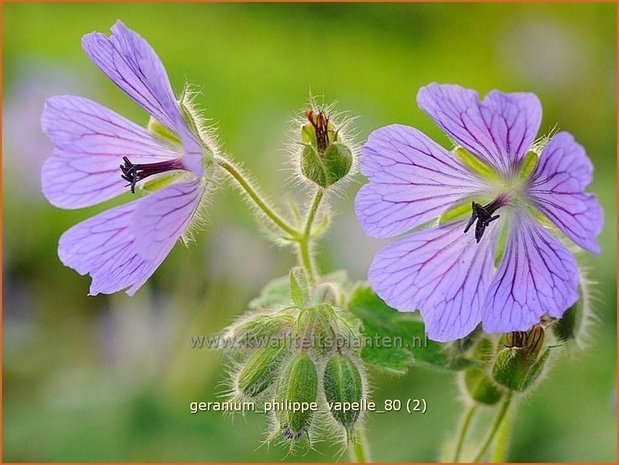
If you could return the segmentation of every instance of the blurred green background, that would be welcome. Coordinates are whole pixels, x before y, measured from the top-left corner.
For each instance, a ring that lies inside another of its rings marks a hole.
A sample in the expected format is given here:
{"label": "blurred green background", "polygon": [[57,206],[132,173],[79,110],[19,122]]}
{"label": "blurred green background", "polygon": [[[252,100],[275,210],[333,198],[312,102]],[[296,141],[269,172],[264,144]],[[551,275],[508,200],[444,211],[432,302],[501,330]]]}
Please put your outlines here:
{"label": "blurred green background", "polygon": [[[133,299],[123,295],[86,297],[89,280],[62,266],[56,255],[56,240],[65,229],[105,207],[66,212],[50,206],[40,194],[39,170],[52,145],[40,134],[39,117],[45,97],[67,93],[87,96],[142,124],[148,117],[97,70],[80,48],[81,35],[94,30],[105,31],[119,18],[149,40],[165,64],[174,88],[180,91],[185,81],[200,86],[199,102],[218,129],[223,148],[246,166],[270,195],[283,199],[282,190],[299,191],[290,182],[289,155],[283,148],[290,139],[290,120],[305,106],[310,90],[357,116],[358,142],[362,143],[372,129],[395,122],[413,125],[446,145],[447,139],[414,102],[418,88],[432,81],[458,83],[484,93],[492,89],[536,91],[544,106],[543,132],[557,126],[572,133],[586,147],[597,171],[591,190],[598,194],[606,212],[601,255],[588,261],[596,286],[595,316],[586,351],[564,354],[543,384],[519,406],[509,459],[515,461],[616,461],[616,195],[616,6],[612,4],[411,4],[407,5],[369,4],[30,4],[3,4],[3,227],[3,461],[279,461],[287,452],[278,447],[259,447],[266,435],[266,419],[258,415],[230,418],[215,413],[189,414],[189,401],[219,399],[224,389],[226,358],[212,351],[191,349],[190,335],[215,335],[245,309],[246,304],[271,277],[284,274],[293,261],[289,253],[266,242],[236,192],[226,187],[213,194],[206,229],[189,250],[178,245],[149,282]],[[453,432],[460,409],[459,393],[450,374],[413,370],[403,378],[371,372],[374,400],[424,397],[429,409],[423,417],[398,413],[369,416],[366,423],[374,459],[381,461],[432,461]],[[346,268],[354,279],[363,279],[371,258],[382,243],[364,236],[353,214],[353,197],[362,181],[360,177],[332,201],[337,218],[319,253],[322,270]],[[317,450],[285,460],[331,461],[338,449],[317,443]]]}

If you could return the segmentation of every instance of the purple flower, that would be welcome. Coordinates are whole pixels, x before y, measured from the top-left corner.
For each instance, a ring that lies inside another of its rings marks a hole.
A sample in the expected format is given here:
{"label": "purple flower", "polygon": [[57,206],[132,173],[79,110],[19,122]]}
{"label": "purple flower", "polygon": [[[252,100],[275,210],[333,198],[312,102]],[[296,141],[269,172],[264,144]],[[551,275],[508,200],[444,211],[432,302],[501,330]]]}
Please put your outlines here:
{"label": "purple flower", "polygon": [[596,238],[602,229],[603,213],[595,196],[584,192],[592,179],[592,165],[583,148],[567,132],[559,132],[549,140],[535,141],[542,114],[540,102],[534,94],[490,92],[481,103],[476,92],[453,85],[430,84],[418,91],[417,102],[457,145],[451,153],[415,129],[400,125],[392,125],[373,131],[362,150],[361,171],[369,180],[356,196],[356,212],[366,233],[374,237],[385,238],[412,231],[382,248],[376,255],[369,270],[369,281],[377,293],[390,305],[401,311],[421,311],[430,338],[439,341],[453,340],[469,334],[481,321],[487,333],[528,330],[545,315],[558,318],[578,300],[579,270],[572,254],[555,234],[561,234],[578,246],[596,254],[600,251]]}
{"label": "purple flower", "polygon": [[83,48],[95,64],[119,87],[151,115],[150,132],[91,100],[75,96],[55,96],[46,101],[41,120],[43,131],[56,147],[43,166],[41,174],[43,193],[54,206],[70,209],[91,206],[140,187],[153,193],[121,206],[108,210],[69,229],[60,237],[58,253],[62,262],[83,275],[88,274],[92,277],[90,295],[115,292],[125,289],[132,296],[154,272],[176,243],[186,232],[201,203],[207,182],[204,166],[213,155],[206,145],[185,101],[177,102],[161,61],[147,42],[119,21],[111,29],[111,37],[95,32],[82,37]]}

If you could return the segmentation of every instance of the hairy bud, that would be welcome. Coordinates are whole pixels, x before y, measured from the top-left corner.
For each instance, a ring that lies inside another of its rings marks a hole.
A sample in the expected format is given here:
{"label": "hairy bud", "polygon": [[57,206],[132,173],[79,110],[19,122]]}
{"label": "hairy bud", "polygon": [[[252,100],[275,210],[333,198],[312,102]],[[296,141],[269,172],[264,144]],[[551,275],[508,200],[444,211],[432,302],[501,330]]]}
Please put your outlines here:
{"label": "hairy bud", "polygon": [[354,426],[359,417],[360,411],[360,405],[364,394],[361,374],[355,363],[347,356],[340,354],[336,354],[326,363],[323,379],[323,384],[325,396],[329,406],[331,414],[336,421],[345,428],[348,441],[350,441],[353,437]]}
{"label": "hairy bud", "polygon": [[285,354],[285,347],[283,345],[270,347],[269,346],[258,349],[251,355],[237,375],[236,386],[239,393],[248,397],[254,397],[266,390],[273,382],[278,369]]}
{"label": "hairy bud", "polygon": [[496,357],[492,371],[494,380],[499,384],[513,391],[523,392],[531,388],[542,373],[546,361],[549,355],[549,348],[543,349],[545,336],[543,326],[537,325],[525,332],[514,332],[504,335],[501,339],[504,348],[499,351]]}
{"label": "hairy bud", "polygon": [[327,188],[345,177],[351,170],[353,158],[350,148],[338,140],[338,134],[325,111],[313,108],[307,110],[305,114],[308,121],[302,128],[301,133],[304,144],[300,159],[301,172],[307,179],[321,187]]}
{"label": "hairy bud", "polygon": [[279,427],[285,438],[290,439],[299,439],[303,433],[308,431],[314,414],[311,404],[315,403],[317,398],[318,378],[316,367],[312,359],[303,352],[289,360],[280,373],[276,390],[275,401],[284,408],[278,409],[276,417],[279,423]]}

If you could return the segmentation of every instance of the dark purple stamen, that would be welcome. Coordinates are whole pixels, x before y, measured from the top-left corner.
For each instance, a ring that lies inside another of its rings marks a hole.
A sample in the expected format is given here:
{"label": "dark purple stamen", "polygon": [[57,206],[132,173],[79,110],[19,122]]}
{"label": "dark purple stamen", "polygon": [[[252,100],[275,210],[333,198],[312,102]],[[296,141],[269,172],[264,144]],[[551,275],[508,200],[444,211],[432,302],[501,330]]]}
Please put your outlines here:
{"label": "dark purple stamen", "polygon": [[122,173],[120,177],[128,182],[127,186],[131,186],[131,192],[135,194],[135,187],[137,182],[146,178],[152,175],[174,170],[180,170],[185,169],[180,159],[177,159],[160,162],[145,164],[133,164],[125,155],[123,158],[124,164],[119,166]]}
{"label": "dark purple stamen", "polygon": [[475,234],[476,242],[479,243],[485,231],[485,228],[493,221],[494,221],[501,216],[492,214],[501,207],[505,205],[505,199],[500,196],[498,198],[488,204],[483,206],[473,201],[472,204],[472,215],[464,231],[466,234],[473,224],[477,221],[475,229]]}
{"label": "dark purple stamen", "polygon": [[306,110],[306,116],[308,120],[314,128],[316,136],[318,154],[323,154],[326,150],[329,144],[329,136],[328,132],[329,122],[329,118],[327,114],[321,111],[315,112],[311,109]]}

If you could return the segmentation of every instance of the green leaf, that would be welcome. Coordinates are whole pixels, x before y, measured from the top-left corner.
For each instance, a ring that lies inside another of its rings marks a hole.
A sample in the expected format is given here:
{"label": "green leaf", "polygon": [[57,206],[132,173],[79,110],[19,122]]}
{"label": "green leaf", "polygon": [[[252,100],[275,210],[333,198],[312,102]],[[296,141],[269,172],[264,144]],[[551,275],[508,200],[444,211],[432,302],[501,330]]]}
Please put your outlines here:
{"label": "green leaf", "polygon": [[452,350],[447,350],[445,345],[429,340],[426,335],[424,325],[417,313],[402,313],[390,307],[366,284],[361,284],[354,289],[350,297],[349,310],[362,321],[366,338],[365,345],[361,351],[361,357],[367,363],[376,365],[390,371],[405,373],[409,366],[416,365],[447,370],[462,369],[472,363]]}

